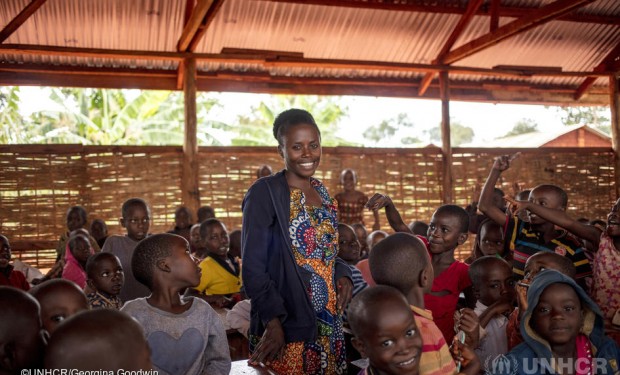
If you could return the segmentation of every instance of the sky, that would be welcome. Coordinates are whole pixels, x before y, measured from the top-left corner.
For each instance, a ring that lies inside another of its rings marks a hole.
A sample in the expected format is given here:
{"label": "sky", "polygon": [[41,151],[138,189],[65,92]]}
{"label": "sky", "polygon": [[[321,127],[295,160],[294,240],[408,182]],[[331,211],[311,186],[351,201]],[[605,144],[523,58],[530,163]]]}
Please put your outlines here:
{"label": "sky", "polygon": [[[370,147],[363,135],[364,130],[385,120],[396,117],[399,113],[406,113],[414,125],[413,129],[406,131],[419,137],[424,131],[437,126],[441,121],[441,102],[437,100],[352,96],[341,96],[341,103],[348,108],[348,116],[341,121],[338,136]],[[546,108],[541,105],[526,105],[479,103],[451,101],[450,106],[450,115],[453,120],[472,128],[476,134],[472,145],[481,145],[485,142],[506,134],[519,121],[526,118],[534,120],[542,132],[555,130],[563,126],[560,116],[554,108]],[[213,93],[218,96],[224,108],[217,116],[224,122],[233,123],[238,114],[247,112],[249,107],[256,106],[269,95],[265,94],[232,93]],[[29,98],[23,101],[22,113],[26,114],[43,109],[54,109],[55,103],[48,99],[45,88],[35,87],[21,87],[22,98]],[[402,146],[395,138],[392,142],[381,143],[379,147],[389,147]]]}

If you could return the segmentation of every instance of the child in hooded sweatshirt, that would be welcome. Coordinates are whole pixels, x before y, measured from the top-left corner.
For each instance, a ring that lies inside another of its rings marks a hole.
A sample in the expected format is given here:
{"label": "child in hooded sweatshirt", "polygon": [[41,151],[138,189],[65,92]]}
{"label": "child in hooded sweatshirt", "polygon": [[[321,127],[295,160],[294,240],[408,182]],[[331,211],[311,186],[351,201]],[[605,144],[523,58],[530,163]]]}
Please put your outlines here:
{"label": "child in hooded sweatshirt", "polygon": [[605,336],[603,317],[598,307],[574,280],[554,270],[545,270],[538,274],[530,285],[527,295],[528,307],[521,321],[521,331],[525,341],[510,351],[504,362],[496,361],[490,365],[504,366],[508,364],[511,368],[507,373],[522,375],[529,374],[573,374],[577,375],[596,374],[618,374],[618,362],[620,358],[620,350],[614,341]]}

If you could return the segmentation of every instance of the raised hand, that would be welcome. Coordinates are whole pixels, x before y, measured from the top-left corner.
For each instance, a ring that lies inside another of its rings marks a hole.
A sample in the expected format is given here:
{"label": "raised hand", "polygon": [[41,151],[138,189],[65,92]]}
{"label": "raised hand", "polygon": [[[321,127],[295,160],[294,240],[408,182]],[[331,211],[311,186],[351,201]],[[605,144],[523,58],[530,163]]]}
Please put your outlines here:
{"label": "raised hand", "polygon": [[503,155],[499,156],[494,159],[493,169],[495,169],[501,172],[505,171],[505,170],[509,169],[510,165],[511,162],[520,156],[519,152],[516,153],[511,155]]}
{"label": "raised hand", "polygon": [[375,193],[368,201],[365,206],[367,208],[370,210],[377,210],[392,204],[392,202],[389,196],[377,193]]}

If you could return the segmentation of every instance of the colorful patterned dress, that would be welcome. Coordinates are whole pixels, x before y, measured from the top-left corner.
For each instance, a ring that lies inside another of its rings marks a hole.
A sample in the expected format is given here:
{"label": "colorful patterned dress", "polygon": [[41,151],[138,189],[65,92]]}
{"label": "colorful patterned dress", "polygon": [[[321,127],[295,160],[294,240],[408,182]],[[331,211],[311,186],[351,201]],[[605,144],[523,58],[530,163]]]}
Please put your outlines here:
{"label": "colorful patterned dress", "polygon": [[334,202],[323,185],[317,179],[311,179],[311,184],[321,197],[323,203],[321,207],[307,206],[301,189],[291,188],[290,201],[290,221],[289,232],[295,260],[298,265],[312,273],[310,284],[307,290],[308,296],[316,313],[318,336],[316,342],[295,342],[286,344],[284,357],[272,364],[273,369],[282,374],[343,374],[346,369],[346,360],[341,316],[337,314],[334,283],[335,260],[337,252],[337,210]]}

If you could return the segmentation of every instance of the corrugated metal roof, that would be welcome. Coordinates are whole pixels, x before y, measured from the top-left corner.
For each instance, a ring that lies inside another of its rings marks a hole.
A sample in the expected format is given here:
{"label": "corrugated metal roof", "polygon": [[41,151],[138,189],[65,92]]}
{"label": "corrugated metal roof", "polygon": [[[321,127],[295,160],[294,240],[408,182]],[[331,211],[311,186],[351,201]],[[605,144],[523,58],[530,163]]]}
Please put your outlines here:
{"label": "corrugated metal roof", "polygon": [[[434,5],[426,5],[429,11],[402,11],[360,7],[316,5],[302,1],[215,0],[223,2],[193,52],[218,55],[226,49],[253,51],[278,51],[303,54],[303,59],[314,59],[346,61],[368,61],[411,64],[432,64],[460,19],[460,14],[432,11]],[[184,25],[185,1],[163,0],[49,0],[4,41],[3,45],[19,45],[67,48],[166,52],[174,53]],[[506,39],[495,45],[455,62],[453,66],[491,69],[497,66],[522,66],[557,67],[565,71],[591,72],[620,42],[620,21],[613,24],[564,21],[552,21]],[[266,64],[262,61],[230,61],[198,59],[198,71],[215,79],[237,73],[284,77],[387,80],[417,85],[427,71],[421,70],[339,68],[335,65],[318,63],[307,66],[286,66]],[[22,53],[18,50],[2,51],[0,46],[0,69],[5,66],[12,71],[19,71],[18,66],[88,67],[94,69],[117,69],[176,70],[181,59],[132,59],[125,57],[96,57],[77,54],[41,53]],[[529,76],[476,74],[454,72],[449,75],[456,87],[470,85],[475,90],[493,86],[520,84],[540,89],[576,90],[586,77]],[[489,15],[476,15],[459,37],[451,50],[489,33],[490,19]],[[620,0],[598,0],[579,9],[575,13],[620,18]],[[0,6],[0,25],[5,26],[28,4],[29,0],[3,0]],[[503,0],[500,6],[514,8],[535,8],[550,4],[552,0]],[[500,26],[515,21],[514,17],[500,17]],[[595,83],[601,86],[607,85],[607,78],[599,78]],[[445,6],[458,7],[468,2],[456,1]],[[401,4],[428,4],[409,0]]]}

